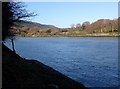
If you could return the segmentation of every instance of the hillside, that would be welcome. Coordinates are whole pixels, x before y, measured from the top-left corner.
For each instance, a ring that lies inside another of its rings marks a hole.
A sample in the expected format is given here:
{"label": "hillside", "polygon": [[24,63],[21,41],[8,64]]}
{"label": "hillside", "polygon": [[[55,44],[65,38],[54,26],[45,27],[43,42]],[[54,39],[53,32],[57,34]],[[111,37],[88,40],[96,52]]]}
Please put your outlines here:
{"label": "hillside", "polygon": [[21,27],[25,26],[29,28],[36,27],[42,29],[56,29],[58,28],[52,25],[41,24],[39,23],[30,21],[26,21],[20,20],[20,21],[16,23],[15,22],[16,26]]}
{"label": "hillside", "polygon": [[3,64],[2,71],[2,89],[88,89],[81,84],[71,79],[55,70],[50,67],[43,64],[35,60],[27,60],[21,57],[13,52],[8,48],[6,46],[2,45],[2,66]]}
{"label": "hillside", "polygon": [[106,19],[100,19],[96,21],[92,23],[91,23],[88,21],[84,22],[81,24],[75,24],[77,25],[73,24],[72,23],[71,28],[59,28],[52,25],[47,25],[34,22],[26,21],[22,21],[22,20],[19,22],[15,23],[15,24],[12,29],[13,29],[12,31],[16,36],[29,37],[34,37],[49,36],[119,36],[120,34],[118,34],[118,19],[112,19],[114,20]]}

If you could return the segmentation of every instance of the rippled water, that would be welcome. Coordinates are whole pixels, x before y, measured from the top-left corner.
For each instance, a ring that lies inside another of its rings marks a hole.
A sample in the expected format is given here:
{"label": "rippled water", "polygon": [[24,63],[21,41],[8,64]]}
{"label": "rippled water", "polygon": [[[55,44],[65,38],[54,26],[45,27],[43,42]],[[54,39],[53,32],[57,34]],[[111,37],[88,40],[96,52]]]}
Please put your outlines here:
{"label": "rippled water", "polygon": [[[113,87],[118,86],[118,38],[116,37],[55,37],[29,38],[24,38],[20,37],[15,39],[15,46],[17,53],[23,57],[31,59],[36,59],[41,62],[50,66],[66,75],[75,80],[84,84],[85,86],[90,87]],[[11,43],[7,39],[6,44],[7,46],[11,48]]]}

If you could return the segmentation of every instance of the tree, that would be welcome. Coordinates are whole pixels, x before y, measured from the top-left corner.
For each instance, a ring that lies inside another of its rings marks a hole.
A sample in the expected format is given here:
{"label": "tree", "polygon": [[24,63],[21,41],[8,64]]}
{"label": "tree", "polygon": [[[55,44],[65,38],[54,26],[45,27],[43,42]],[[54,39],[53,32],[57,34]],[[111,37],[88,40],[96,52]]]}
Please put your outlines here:
{"label": "tree", "polygon": [[88,21],[84,22],[83,21],[82,28],[84,31],[90,24],[90,22]]}
{"label": "tree", "polygon": [[76,28],[81,28],[81,24],[79,22],[77,25],[76,23]]}
{"label": "tree", "polygon": [[52,31],[53,30],[49,29],[45,32],[47,33],[51,33]]}
{"label": "tree", "polygon": [[109,23],[110,27],[110,31],[113,32],[113,27],[111,22]]}
{"label": "tree", "polygon": [[70,24],[71,28],[75,28],[75,24],[71,24],[71,26]]}
{"label": "tree", "polygon": [[118,17],[118,34],[120,31],[120,17]]}
{"label": "tree", "polygon": [[113,28],[115,32],[117,31],[118,33],[118,19],[113,19]]}
{"label": "tree", "polygon": [[13,31],[11,31],[11,27],[16,24],[14,24],[14,23],[21,20],[21,19],[25,19],[32,16],[36,16],[36,14],[32,13],[28,13],[26,9],[25,8],[24,4],[20,2],[2,2],[2,40],[3,42],[6,38],[10,38],[11,39],[13,51],[15,52],[13,38],[11,38],[15,36],[14,35]]}

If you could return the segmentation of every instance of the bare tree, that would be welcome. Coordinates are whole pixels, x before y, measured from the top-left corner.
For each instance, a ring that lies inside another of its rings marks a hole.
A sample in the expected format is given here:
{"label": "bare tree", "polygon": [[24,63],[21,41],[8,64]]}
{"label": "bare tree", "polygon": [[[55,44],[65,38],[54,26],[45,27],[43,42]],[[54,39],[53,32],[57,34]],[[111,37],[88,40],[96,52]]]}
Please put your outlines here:
{"label": "bare tree", "polygon": [[84,22],[83,21],[82,28],[84,31],[90,24],[90,22],[88,21]]}
{"label": "bare tree", "polygon": [[71,26],[70,24],[71,28],[75,28],[75,24],[71,24]]}
{"label": "bare tree", "polygon": [[25,8],[24,4],[20,2],[2,2],[2,40],[3,42],[6,38],[10,38],[11,39],[13,51],[15,52],[14,43],[13,38],[11,38],[15,36],[14,35],[13,31],[11,31],[11,27],[16,24],[14,24],[14,23],[21,20],[21,19],[25,19],[32,16],[36,16],[36,14],[32,13],[28,13],[26,9]]}
{"label": "bare tree", "polygon": [[77,25],[76,23],[76,28],[81,28],[81,24],[79,22]]}

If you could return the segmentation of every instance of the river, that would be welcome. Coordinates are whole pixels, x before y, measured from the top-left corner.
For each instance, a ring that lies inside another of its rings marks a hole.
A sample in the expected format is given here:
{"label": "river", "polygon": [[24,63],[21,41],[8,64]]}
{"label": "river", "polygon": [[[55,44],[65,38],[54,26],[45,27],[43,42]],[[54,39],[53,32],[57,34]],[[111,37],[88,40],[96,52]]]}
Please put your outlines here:
{"label": "river", "polygon": [[[15,44],[15,48],[17,53],[21,56],[28,59],[34,59],[39,61],[55,69],[73,79],[83,84],[87,87],[113,87],[118,86],[118,38],[116,37],[36,37],[32,38],[28,37],[18,37],[14,40]],[[11,42],[8,40],[7,39],[5,44],[10,48],[11,48]]]}

